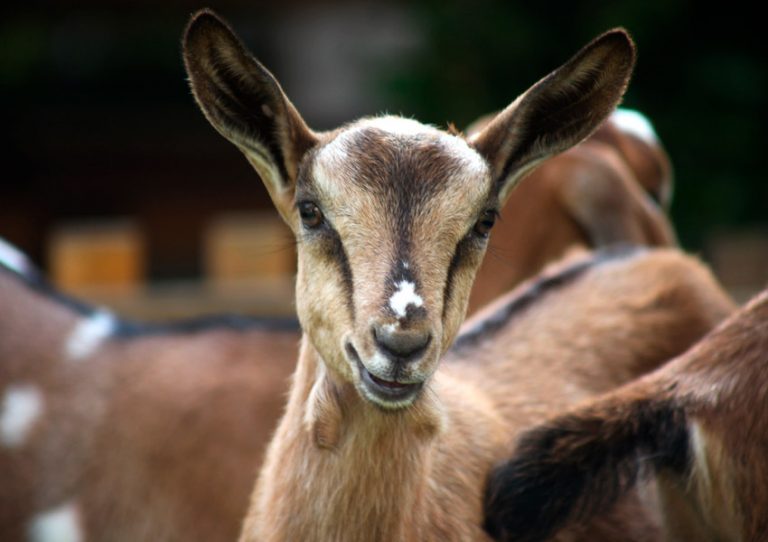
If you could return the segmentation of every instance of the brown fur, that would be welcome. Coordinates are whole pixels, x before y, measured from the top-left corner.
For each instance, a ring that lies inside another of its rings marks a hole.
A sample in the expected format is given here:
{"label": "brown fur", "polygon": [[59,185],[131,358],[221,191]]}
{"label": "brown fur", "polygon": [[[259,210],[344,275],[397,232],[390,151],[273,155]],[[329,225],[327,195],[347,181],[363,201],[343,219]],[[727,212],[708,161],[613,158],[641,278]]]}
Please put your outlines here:
{"label": "brown fur", "polygon": [[[707,271],[694,261],[666,250],[599,266],[568,287],[538,301],[494,336],[467,351],[449,352],[432,380],[429,393],[411,411],[386,413],[361,400],[352,387],[342,383],[332,384],[333,393],[320,399],[325,416],[317,421],[309,415],[319,398],[312,393],[319,363],[311,346],[305,342],[286,415],[271,447],[244,531],[243,540],[425,540],[486,540],[481,528],[484,475],[506,452],[519,432],[551,414],[653,368],[686,347],[729,312],[731,305]],[[620,529],[628,540],[654,540],[653,520],[634,505],[591,526],[562,535],[587,540],[611,540]],[[333,447],[325,440],[319,450],[315,435],[307,426],[307,421],[332,424]],[[521,294],[513,292],[499,304]],[[621,364],[613,353],[622,352]]]}
{"label": "brown fur", "polygon": [[[0,452],[0,469],[4,483],[0,493],[0,539],[19,539],[35,514],[71,500],[77,504],[86,539],[225,540],[234,538],[261,456],[261,450],[280,413],[286,377],[293,368],[298,337],[292,332],[211,330],[190,335],[165,335],[107,340],[95,354],[70,366],[62,358],[62,346],[81,316],[22,287],[20,283],[0,275],[0,296],[13,317],[0,323],[0,383],[26,382],[41,387],[45,401],[45,414],[22,449]],[[274,167],[231,126],[226,129],[227,105],[204,111],[225,136],[235,139],[265,180],[279,210],[296,227],[292,183],[299,177],[298,158],[313,146],[333,140],[340,132],[312,134],[283,94],[263,94],[268,103],[255,111],[280,139],[281,163]],[[327,379],[310,391],[316,399],[304,420],[318,447],[333,450],[347,433],[345,413],[356,400],[353,389],[332,387]],[[446,430],[447,416],[436,416],[425,400],[425,408],[413,412],[395,445],[413,438],[427,443]],[[412,160],[421,161],[427,178],[450,177],[459,167],[427,145]],[[455,288],[459,293],[467,289],[479,253],[469,253],[458,259]],[[474,391],[458,402],[493,417],[486,399]],[[233,89],[236,97],[272,79],[267,71]],[[241,54],[227,54],[215,60],[207,69],[249,63]],[[472,449],[465,450],[474,466],[461,476],[479,477],[487,459],[487,452],[472,460]],[[433,254],[414,254],[412,258],[427,267],[446,267]],[[338,295],[322,299],[326,313],[342,313]],[[427,230],[413,234],[426,247],[442,242]],[[441,277],[422,276],[425,291],[439,292]],[[461,321],[462,303],[450,306],[453,328]],[[376,471],[395,490],[400,478],[388,471]],[[309,271],[325,278],[338,272],[330,260],[327,268]],[[217,100],[215,90],[198,87],[199,99]],[[381,251],[381,246],[369,246],[357,256],[361,260]],[[364,227],[372,231],[380,214],[369,212]],[[448,328],[440,345],[445,350],[456,331]],[[369,303],[386,304],[388,293],[381,293]],[[321,329],[322,318],[308,320],[312,330]],[[426,221],[444,221],[438,208]],[[435,516],[436,533],[448,533]],[[449,398],[457,393],[447,390],[439,396]],[[274,170],[285,179],[275,182]],[[188,62],[190,71],[200,68]],[[375,149],[386,148],[379,140]],[[387,240],[385,228],[379,237]]]}
{"label": "brown fur", "polygon": [[[9,320],[0,322],[0,367],[2,387],[20,381],[42,386],[48,411],[54,404],[55,418],[41,422],[32,445],[0,456],[0,471],[8,473],[0,499],[0,539],[18,539],[34,515],[73,498],[77,504],[88,539],[129,540],[150,537],[160,540],[230,540],[238,528],[261,457],[261,452],[279,418],[287,386],[287,376],[293,369],[300,335],[287,331],[252,330],[245,332],[210,330],[199,334],[112,340],[81,366],[66,368],[62,346],[80,316],[23,288],[22,283],[0,275],[0,297],[11,310]],[[331,413],[318,413],[315,431],[318,444],[329,448],[339,439],[338,424],[321,422],[333,418]],[[440,178],[453,170],[427,147],[429,178]],[[35,329],[36,340],[30,342],[28,329]],[[208,503],[212,491],[222,496]],[[365,227],[374,228],[375,215]],[[501,294],[507,287],[505,282],[496,293]],[[332,139],[338,132],[323,137]]]}
{"label": "brown fur", "polygon": [[[73,498],[79,507],[87,539],[131,540],[149,537],[159,540],[229,540],[237,530],[261,459],[261,452],[280,414],[287,376],[293,368],[297,335],[290,332],[212,330],[194,335],[161,336],[107,341],[93,357],[69,367],[61,356],[63,345],[80,316],[60,304],[40,296],[6,273],[0,271],[0,295],[12,312],[0,327],[1,389],[18,382],[39,385],[45,394],[46,414],[27,445],[14,451],[0,452],[0,467],[5,482],[0,493],[0,539],[19,539],[34,515]],[[320,447],[334,448],[341,437],[341,418],[334,418],[334,408],[312,415],[314,438]],[[675,344],[662,346],[675,352],[695,338],[674,326],[666,328]],[[644,362],[610,378],[618,383],[652,368],[653,362]],[[691,325],[691,334],[707,326],[702,322]],[[36,341],[29,341],[27,329],[37,330]],[[470,329],[483,320],[475,318],[464,327]],[[318,401],[319,406],[334,404],[330,399]],[[427,425],[421,431],[428,436],[434,429]],[[504,340],[517,344],[517,333]],[[667,351],[652,353],[660,359]],[[525,325],[518,334],[528,334]],[[208,496],[219,494],[213,503]]]}
{"label": "brown fur", "polygon": [[[765,482],[768,472],[765,459],[768,454],[768,428],[765,415],[768,399],[765,382],[768,375],[768,294],[766,290],[681,356],[648,375],[549,422],[525,438],[526,443],[511,460],[511,464],[525,467],[514,478],[507,478],[505,483],[521,503],[528,499],[529,478],[552,480],[553,496],[564,482],[565,467],[586,450],[596,459],[593,467],[581,465],[589,482],[560,502],[542,499],[540,509],[581,509],[581,521],[606,507],[590,504],[607,498],[608,503],[640,480],[639,473],[653,473],[657,477],[663,511],[665,540],[725,540],[730,541],[763,540],[768,529],[768,493]],[[514,539],[529,540],[537,539],[526,534],[540,529],[533,517],[544,517],[537,512]],[[656,412],[650,425],[639,424],[636,415],[639,403]],[[609,465],[598,458],[602,457],[615,457]],[[572,513],[564,512],[561,518],[574,517]],[[608,490],[612,487],[621,489],[616,493]]]}
{"label": "brown fur", "polygon": [[[591,388],[618,384],[596,356],[613,338],[624,348],[640,347],[619,375],[656,364],[670,354],[667,341],[699,335],[731,307],[707,273],[688,260],[660,266],[661,284],[642,278],[655,276],[653,263],[620,289],[609,278],[624,275],[616,269],[589,286],[590,297],[583,292],[571,305],[561,296],[545,322],[589,307],[607,313],[606,320],[572,316],[570,332],[548,335],[543,348],[564,337],[585,347],[558,350],[553,359],[564,361],[566,379],[540,396],[516,388],[515,369],[531,362],[490,348],[492,362],[482,363],[482,349],[437,366],[463,320],[470,287],[485,246],[485,219],[498,209],[518,180],[546,157],[570,147],[588,135],[611,111],[624,92],[634,60],[634,47],[624,31],[607,32],[529,90],[468,141],[406,119],[391,117],[363,119],[330,134],[315,136],[316,144],[295,167],[285,167],[285,125],[303,125],[292,111],[277,119],[239,113],[239,104],[289,104],[273,77],[248,53],[229,28],[208,11],[192,18],[184,39],[185,60],[196,99],[210,121],[248,156],[268,186],[279,186],[294,197],[275,197],[275,203],[296,234],[298,243],[297,311],[305,332],[286,412],[268,451],[242,535],[243,540],[360,540],[487,539],[482,528],[481,496],[486,472],[506,451],[519,423],[532,423],[536,416],[589,394]],[[416,328],[428,334],[422,349],[396,354],[382,347],[377,328],[400,337]],[[692,325],[691,314],[665,302],[677,297],[696,306],[693,331],[660,337],[656,323]],[[594,366],[596,375],[581,385],[573,370]],[[575,349],[584,360],[585,367],[564,355]],[[658,310],[675,315],[670,318],[644,318]],[[637,297],[625,293],[630,284],[641,284]],[[246,88],[243,82],[257,79],[260,84]]]}
{"label": "brown fur", "polygon": [[[662,479],[662,494],[670,504],[665,512],[670,539],[684,540],[688,529],[701,529],[707,535],[700,540],[760,540],[768,530],[768,489],[764,481],[768,478],[768,428],[764,414],[768,405],[768,393],[765,382],[768,377],[768,292],[764,292],[684,355],[637,386],[652,397],[670,396],[680,404],[686,415],[690,452],[690,472],[688,476],[665,475]],[[682,497],[693,516],[679,522],[677,507],[670,503]]]}
{"label": "brown fur", "polygon": [[134,541],[139,540],[231,540],[236,536],[264,449],[282,409],[284,392],[297,349],[297,332],[255,328],[240,331],[220,326],[192,333],[170,333],[106,340],[94,354],[84,359],[67,361],[63,352],[68,337],[83,316],[31,288],[5,270],[0,270],[0,294],[6,314],[0,321],[0,395],[11,385],[31,385],[40,391],[45,404],[42,415],[20,447],[0,447],[0,540],[22,540],[34,516],[67,502],[76,504],[86,540]]}

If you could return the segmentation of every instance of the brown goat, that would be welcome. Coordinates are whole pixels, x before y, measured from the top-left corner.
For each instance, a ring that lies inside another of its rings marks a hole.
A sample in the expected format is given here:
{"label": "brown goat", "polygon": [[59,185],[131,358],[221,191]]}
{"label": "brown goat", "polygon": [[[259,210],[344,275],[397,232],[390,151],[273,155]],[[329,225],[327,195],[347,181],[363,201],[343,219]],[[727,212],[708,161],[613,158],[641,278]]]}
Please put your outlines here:
{"label": "brown goat", "polygon": [[[557,259],[574,247],[598,248],[620,243],[649,246],[674,246],[676,241],[673,229],[665,213],[670,203],[672,190],[672,170],[670,162],[649,121],[635,111],[619,109],[586,140],[573,148],[547,160],[520,183],[501,211],[499,220],[490,239],[488,253],[479,269],[469,302],[469,314],[537,272],[546,264]],[[485,117],[467,130],[470,136],[491,121]]]}
{"label": "brown goat", "polygon": [[[26,259],[13,248],[0,246],[0,266],[16,266],[19,273],[0,273],[0,300],[13,309],[0,324],[0,391],[6,390],[12,411],[25,403],[34,410],[36,402],[60,405],[56,426],[35,439],[36,445],[10,446],[7,454],[0,453],[0,477],[7,481],[0,490],[0,540],[19,539],[35,520],[44,526],[52,518],[78,518],[73,524],[89,539],[130,540],[151,532],[154,539],[181,540],[231,540],[238,529],[261,458],[261,451],[278,420],[290,373],[294,366],[300,334],[297,329],[238,318],[175,323],[167,326],[135,326],[61,295],[45,284]],[[64,339],[74,335],[75,321],[95,323],[99,362],[86,362],[88,378],[76,378],[72,375],[82,369],[57,367],[66,356]],[[489,269],[482,265],[477,278],[486,295],[498,295],[522,278],[517,268]],[[151,498],[154,514],[146,513],[147,496],[139,488],[146,487],[151,479],[165,481],[162,495]],[[79,412],[78,397],[92,397],[92,401],[108,405],[104,416]],[[9,414],[8,439],[21,438],[25,426],[23,413],[16,432]],[[208,506],[204,496],[217,486],[227,498]],[[143,446],[131,446],[125,439],[142,434]],[[27,327],[38,329],[40,341],[29,341]],[[514,191],[506,208],[512,208],[521,194]],[[69,455],[63,469],[48,468]],[[9,368],[23,358],[23,371]],[[516,275],[498,282],[499,272]],[[68,419],[69,414],[81,416],[79,425]],[[105,441],[120,451],[106,453]],[[149,404],[158,407],[154,415],[146,414]],[[120,348],[105,347],[119,337]],[[163,376],[173,371],[170,366],[179,366],[172,379]],[[140,378],[123,378],[124,371]],[[227,465],[213,471],[211,465]],[[105,327],[99,336],[99,322]]]}
{"label": "brown goat", "polygon": [[[319,389],[313,374],[317,367],[299,366],[286,415],[271,446],[242,540],[484,540],[481,504],[486,473],[510,450],[511,442],[520,432],[557,412],[652,369],[695,340],[727,314],[732,306],[707,271],[694,261],[668,249],[619,257],[599,257],[577,261],[542,278],[526,283],[469,322],[445,356],[426,393],[440,408],[417,403],[405,411],[387,412],[363,402],[352,387]],[[658,531],[654,507],[643,509],[635,495],[618,510],[569,531],[563,540],[657,540]],[[622,363],[616,363],[615,351],[623,353]]]}
{"label": "brown goat", "polygon": [[[26,533],[38,533],[36,540],[51,529],[80,534],[87,540],[231,540],[240,525],[264,447],[279,416],[298,335],[288,326],[246,319],[188,321],[165,326],[141,326],[116,320],[86,341],[87,322],[110,322],[106,314],[60,295],[29,271],[18,274],[0,266],[0,293],[9,317],[0,320],[0,478],[0,540],[19,540]],[[468,322],[457,349],[487,340],[473,328],[484,327],[488,336],[504,337],[504,329],[491,333],[503,315],[557,289],[561,283],[582,269],[583,263],[527,285],[500,302],[501,308]],[[669,344],[639,360],[636,367],[615,367],[623,373],[608,373],[603,385],[623,382],[654,367],[662,359],[683,349],[715,320],[707,316],[687,321],[681,312],[671,327],[655,331],[670,335]],[[68,350],[83,353],[84,343],[92,353],[72,359]],[[502,340],[518,342],[517,334]],[[221,496],[209,503],[211,492]],[[35,330],[35,340],[30,340],[30,330]]]}
{"label": "brown goat", "polygon": [[[0,265],[0,297],[4,308],[0,324],[0,541],[29,540],[36,542],[71,540],[135,541],[140,540],[217,541],[232,540],[237,536],[264,449],[283,408],[285,392],[298,346],[297,326],[291,322],[275,322],[244,318],[214,318],[154,326],[129,323],[56,293],[28,267]],[[20,254],[14,263],[25,264]]]}
{"label": "brown goat", "polygon": [[665,540],[758,541],[768,536],[768,417],[768,290],[758,296],[684,354],[653,373],[523,434],[512,459],[498,467],[490,477],[486,506],[488,528],[501,540],[530,541],[546,540],[566,524],[585,520],[610,506],[617,498],[654,474],[660,490]]}
{"label": "brown goat", "polygon": [[[697,338],[730,310],[730,303],[705,269],[691,259],[665,252],[611,260],[603,265],[579,265],[545,284],[563,286],[558,294],[530,304],[533,295],[522,295],[525,318],[509,320],[520,311],[504,307],[476,331],[468,331],[447,355],[465,313],[470,287],[497,211],[519,178],[543,159],[582,140],[611,112],[625,89],[634,60],[634,46],[621,29],[606,33],[528,91],[470,141],[397,116],[364,119],[324,135],[310,131],[271,74],[249,54],[222,20],[206,10],[194,16],[184,37],[184,57],[194,95],[210,123],[245,154],[264,182],[278,210],[295,233],[298,243],[297,309],[304,333],[287,409],[269,449],[242,533],[242,540],[483,540],[481,497],[486,473],[504,454],[516,432],[546,415],[658,365],[683,338]],[[632,359],[619,366],[612,362],[616,351],[628,352]],[[632,529],[631,522],[620,521],[611,528]],[[494,347],[517,347],[517,355]],[[638,517],[638,530],[652,527]]]}
{"label": "brown goat", "polygon": [[[156,540],[231,540],[238,529],[261,458],[261,450],[276,425],[298,350],[299,331],[288,326],[237,318],[190,321],[163,326],[136,326],[63,296],[51,289],[20,253],[0,240],[0,264],[18,271],[0,274],[0,299],[13,308],[0,323],[0,392],[5,388],[13,416],[8,415],[7,439],[21,439],[24,427],[34,422],[36,404],[60,403],[61,430],[56,429],[35,440],[45,451],[28,446],[9,446],[8,455],[0,455],[0,477],[7,481],[0,493],[0,540],[19,538],[32,524],[45,525],[53,519],[68,521],[90,539],[132,539],[150,532]],[[88,363],[89,378],[73,383],[71,370],[62,369],[59,362],[68,358],[63,340],[78,333],[94,332],[94,353],[119,338],[120,347],[98,352],[99,364]],[[110,405],[103,416],[84,414],[79,427],[65,422],[79,395]],[[165,480],[162,498],[153,496],[154,514],[146,513],[146,495],[137,488],[148,487],[150,479]],[[58,469],[47,468],[68,454],[58,445],[48,443],[64,441],[79,453]],[[226,498],[206,506],[204,496],[217,487],[227,488]],[[477,278],[488,294],[489,279],[499,271],[482,266]],[[169,352],[183,352],[186,360],[175,378],[164,378],[172,364],[182,364],[180,354],[169,358]],[[21,322],[29,321],[39,332],[39,341],[29,341]],[[141,405],[154,405],[156,415],[130,415]],[[94,443],[109,442],[120,450],[118,457],[104,451]],[[123,439],[139,434],[144,441],[141,447],[127,445]],[[518,275],[496,283],[500,289],[520,279]],[[35,476],[23,475],[17,470],[21,460]],[[173,475],[153,471],[174,463]],[[211,465],[223,465],[213,479],[208,482]],[[23,358],[24,372],[9,368]],[[506,208],[520,198],[514,191]],[[217,343],[222,347],[215,357],[210,354]],[[118,376],[130,367],[132,378]],[[27,418],[17,409],[27,404]],[[93,323],[78,328],[73,321]],[[527,266],[529,273],[537,271],[536,266]],[[546,252],[546,238],[539,247]],[[152,429],[159,424],[168,431]],[[255,414],[241,416],[246,409]],[[50,499],[43,494],[63,496]]]}

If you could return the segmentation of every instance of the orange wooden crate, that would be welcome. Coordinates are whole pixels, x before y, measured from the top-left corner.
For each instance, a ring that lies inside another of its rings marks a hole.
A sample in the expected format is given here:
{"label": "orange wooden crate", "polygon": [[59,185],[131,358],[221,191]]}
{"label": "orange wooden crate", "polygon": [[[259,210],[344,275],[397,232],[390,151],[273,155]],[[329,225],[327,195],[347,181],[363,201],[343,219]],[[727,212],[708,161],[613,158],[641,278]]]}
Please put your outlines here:
{"label": "orange wooden crate", "polygon": [[295,247],[293,235],[276,213],[269,212],[243,214],[237,213],[221,215],[212,220],[209,224],[204,235],[204,267],[207,278],[215,286],[224,286],[257,280],[278,278],[292,275],[295,270]]}

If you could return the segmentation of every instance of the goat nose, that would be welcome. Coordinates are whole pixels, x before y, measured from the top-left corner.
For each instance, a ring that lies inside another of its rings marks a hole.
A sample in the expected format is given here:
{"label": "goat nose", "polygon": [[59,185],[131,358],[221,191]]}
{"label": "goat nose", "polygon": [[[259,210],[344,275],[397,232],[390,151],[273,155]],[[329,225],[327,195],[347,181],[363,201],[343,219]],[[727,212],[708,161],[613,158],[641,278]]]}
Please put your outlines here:
{"label": "goat nose", "polygon": [[412,329],[403,329],[390,324],[386,325],[373,325],[373,335],[376,343],[379,349],[390,357],[397,358],[402,361],[410,361],[416,359],[422,355],[426,349],[431,339],[431,334],[429,330],[416,328]]}

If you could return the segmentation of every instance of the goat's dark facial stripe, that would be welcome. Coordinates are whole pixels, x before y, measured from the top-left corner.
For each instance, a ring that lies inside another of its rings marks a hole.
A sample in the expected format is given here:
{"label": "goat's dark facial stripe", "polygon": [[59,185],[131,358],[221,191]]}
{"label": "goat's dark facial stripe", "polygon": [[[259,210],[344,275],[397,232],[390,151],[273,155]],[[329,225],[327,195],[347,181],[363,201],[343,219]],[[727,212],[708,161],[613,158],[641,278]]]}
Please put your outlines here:
{"label": "goat's dark facial stripe", "polygon": [[[304,230],[300,235],[307,241],[320,243],[321,249],[336,266],[341,278],[341,282],[345,293],[345,300],[353,322],[355,318],[354,293],[354,285],[353,276],[347,253],[343,245],[340,235],[331,222],[329,217],[325,215],[323,225],[311,231]],[[300,167],[297,179],[297,188],[295,196],[295,202],[306,201],[320,202],[321,199],[316,192],[309,173],[315,153],[310,150],[310,154]]]}
{"label": "goat's dark facial stripe", "polygon": [[442,315],[444,319],[453,300],[452,298],[454,289],[455,274],[468,263],[468,253],[471,249],[472,239],[466,236],[457,243],[454,253],[450,261],[446,277],[443,294],[443,306]]}
{"label": "goat's dark facial stripe", "polygon": [[340,275],[345,294],[345,300],[353,322],[355,321],[354,288],[353,276],[349,261],[341,239],[337,231],[329,225],[329,238],[330,242],[329,249],[329,253],[336,264]]}
{"label": "goat's dark facial stripe", "polygon": [[354,284],[352,271],[347,254],[340,236],[334,227],[327,220],[324,224],[315,230],[305,231],[302,234],[302,242],[314,244],[324,257],[334,264],[340,276],[341,283],[344,290],[345,302],[353,320],[355,319],[354,296]]}
{"label": "goat's dark facial stripe", "polygon": [[[460,158],[446,154],[445,149],[434,142],[430,134],[410,136],[407,141],[397,140],[382,130],[371,128],[362,130],[351,139],[347,150],[351,162],[358,165],[352,178],[355,183],[378,194],[382,199],[394,237],[392,285],[398,280],[397,272],[403,261],[411,263],[411,246],[414,234],[412,226],[417,215],[431,205],[432,200],[447,188],[447,180],[463,167]],[[445,316],[453,288],[455,273],[471,260],[467,256],[472,247],[473,240],[465,238],[458,243],[450,263],[444,291],[443,316]],[[413,281],[418,287],[418,269],[411,269]]]}

